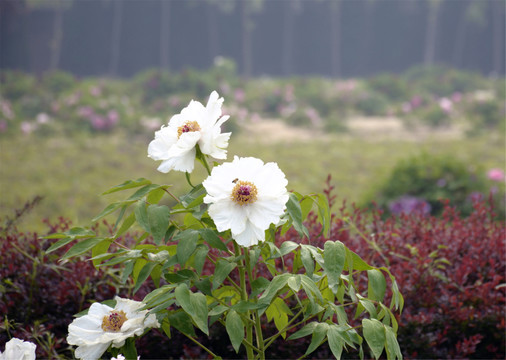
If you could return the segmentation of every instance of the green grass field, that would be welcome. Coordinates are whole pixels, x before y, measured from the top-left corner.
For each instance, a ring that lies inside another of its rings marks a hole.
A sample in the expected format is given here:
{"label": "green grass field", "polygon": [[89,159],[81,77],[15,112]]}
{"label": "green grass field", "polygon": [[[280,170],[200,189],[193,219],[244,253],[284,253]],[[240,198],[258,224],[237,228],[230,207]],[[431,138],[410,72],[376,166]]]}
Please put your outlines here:
{"label": "green grass field", "polygon": [[[173,192],[177,195],[184,194],[189,188],[182,173],[161,174],[156,169],[159,163],[147,158],[147,145],[151,139],[131,139],[120,133],[112,135],[81,135],[68,138],[31,135],[0,139],[0,188],[1,192],[0,217],[10,216],[27,201],[38,195],[43,196],[44,200],[17,225],[23,231],[39,230],[44,228],[42,218],[56,219],[59,215],[68,218],[76,225],[89,225],[92,217],[100,212],[109,202],[125,197],[128,194],[100,195],[103,191],[126,180],[144,177],[156,183],[174,184]],[[504,138],[500,136],[494,140],[488,137],[447,140],[408,141],[387,139],[364,140],[357,137],[339,135],[306,141],[293,139],[289,142],[258,142],[243,132],[232,138],[229,149],[229,161],[234,155],[259,157],[266,162],[275,161],[285,173],[289,182],[289,189],[304,193],[321,192],[328,174],[332,174],[332,182],[340,199],[346,198],[348,202],[358,202],[387,175],[398,160],[423,152],[438,154],[450,154],[474,167],[481,167],[486,170],[493,167],[504,167],[505,159]],[[197,166],[198,171],[192,173],[192,182],[197,183],[204,179],[204,172]]]}

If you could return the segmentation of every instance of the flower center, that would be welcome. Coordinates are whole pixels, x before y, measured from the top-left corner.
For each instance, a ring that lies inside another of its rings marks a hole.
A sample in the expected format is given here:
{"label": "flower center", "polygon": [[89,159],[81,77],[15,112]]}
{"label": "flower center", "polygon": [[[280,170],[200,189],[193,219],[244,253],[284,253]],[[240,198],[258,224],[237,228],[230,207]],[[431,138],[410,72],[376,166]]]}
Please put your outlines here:
{"label": "flower center", "polygon": [[200,131],[200,127],[198,123],[195,121],[187,121],[186,123],[178,128],[178,138],[184,133],[191,132]]}
{"label": "flower center", "polygon": [[103,319],[101,327],[104,331],[109,332],[118,332],[120,331],[122,326],[127,319],[126,314],[122,311],[111,311],[111,312],[107,317],[107,315],[103,317]]}
{"label": "flower center", "polygon": [[252,183],[247,181],[241,181],[236,179],[234,182],[236,184],[232,191],[231,198],[233,201],[242,206],[243,205],[254,203],[257,199],[257,195],[258,191],[256,186]]}

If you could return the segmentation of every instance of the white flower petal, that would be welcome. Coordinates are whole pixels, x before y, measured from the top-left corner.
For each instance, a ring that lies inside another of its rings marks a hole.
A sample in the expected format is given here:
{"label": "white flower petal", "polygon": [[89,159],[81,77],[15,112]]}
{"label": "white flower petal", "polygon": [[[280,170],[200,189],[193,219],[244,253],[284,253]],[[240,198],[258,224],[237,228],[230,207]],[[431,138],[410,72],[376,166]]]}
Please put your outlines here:
{"label": "white flower petal", "polygon": [[35,360],[36,356],[36,345],[30,342],[26,341],[17,338],[13,338],[5,344],[5,349],[3,353],[0,352],[0,360]]}
{"label": "white flower petal", "polygon": [[[242,246],[250,246],[265,240],[265,231],[272,224],[277,224],[284,213],[289,196],[286,189],[287,181],[284,174],[275,163],[264,164],[260,159],[235,157],[232,162],[223,164],[214,168],[209,177],[202,183],[207,192],[203,202],[210,205],[208,211],[209,215],[215,223],[219,231],[231,230],[233,239]],[[234,200],[233,194],[237,181],[250,183],[246,186],[254,186],[256,197],[244,200],[239,203]]]}
{"label": "white flower petal", "polygon": [[108,343],[98,343],[100,344],[88,345],[82,345],[78,347],[75,351],[75,357],[79,359],[86,360],[95,360],[99,359],[102,355],[108,348],[110,344]]}

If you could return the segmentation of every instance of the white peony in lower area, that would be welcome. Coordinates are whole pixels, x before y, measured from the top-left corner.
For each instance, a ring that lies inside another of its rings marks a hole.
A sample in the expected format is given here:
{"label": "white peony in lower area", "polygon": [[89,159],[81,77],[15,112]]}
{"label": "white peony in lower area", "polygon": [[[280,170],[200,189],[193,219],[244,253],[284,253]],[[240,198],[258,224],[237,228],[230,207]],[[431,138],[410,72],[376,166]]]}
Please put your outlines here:
{"label": "white peony in lower area", "polygon": [[142,335],[146,329],[160,326],[154,314],[147,316],[148,310],[139,311],[144,305],[144,303],[132,300],[115,297],[116,303],[114,308],[98,303],[92,304],[87,314],[74,320],[69,326],[69,334],[66,341],[71,345],[78,345],[75,354],[76,358],[87,360],[94,360],[99,359],[104,352],[111,346],[118,348],[124,345],[127,338]]}
{"label": "white peony in lower area", "polygon": [[228,143],[231,133],[221,133],[221,126],[230,116],[222,116],[221,106],[224,100],[220,98],[217,92],[213,90],[205,107],[198,101],[192,100],[187,107],[170,119],[168,125],[155,132],[155,137],[148,146],[148,157],[163,161],[157,169],[161,172],[166,173],[173,170],[191,173],[193,171],[196,154],[196,146],[198,145],[202,153],[216,159],[226,159]]}
{"label": "white peony in lower area", "polygon": [[265,240],[265,232],[271,224],[277,224],[284,213],[289,196],[286,187],[288,182],[276,163],[268,163],[264,164],[262,160],[250,157],[240,158],[236,156],[233,161],[214,167],[210,176],[202,183],[208,193],[204,199],[205,203],[210,204],[208,211],[216,226],[219,231],[231,230],[232,236],[237,243],[245,248]]}
{"label": "white peony in lower area", "polygon": [[30,342],[21,340],[17,338],[13,338],[5,344],[5,349],[3,353],[0,353],[0,360],[36,360],[36,345]]}

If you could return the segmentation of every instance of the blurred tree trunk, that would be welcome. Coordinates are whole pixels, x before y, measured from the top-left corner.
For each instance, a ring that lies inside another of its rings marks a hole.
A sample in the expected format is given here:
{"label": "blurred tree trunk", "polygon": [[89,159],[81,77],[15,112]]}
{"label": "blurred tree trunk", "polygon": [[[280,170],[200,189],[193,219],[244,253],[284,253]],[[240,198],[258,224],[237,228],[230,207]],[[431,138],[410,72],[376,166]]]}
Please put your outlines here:
{"label": "blurred tree trunk", "polygon": [[331,62],[331,73],[332,77],[336,78],[341,75],[341,60],[340,56],[341,40],[341,13],[339,7],[339,0],[330,0],[330,40]]}
{"label": "blurred tree trunk", "polygon": [[365,12],[364,17],[363,40],[360,44],[361,49],[360,54],[358,61],[358,70],[360,75],[365,75],[370,68],[369,65],[369,60],[371,57],[371,52],[370,52],[373,29],[372,25],[374,18],[373,18],[376,1],[374,0],[364,0]]}
{"label": "blurred tree trunk", "polygon": [[207,2],[207,9],[206,9],[208,25],[208,47],[210,59],[212,62],[219,54],[219,42],[217,21],[216,6],[209,2]]}
{"label": "blurred tree trunk", "polygon": [[438,16],[440,5],[440,0],[429,0],[429,6],[427,19],[426,36],[424,56],[424,64],[428,66],[433,65],[435,60],[435,55],[437,35],[437,24]]}
{"label": "blurred tree trunk", "polygon": [[123,0],[113,0],[113,13],[112,26],[111,49],[111,53],[109,71],[109,75],[113,77],[117,76],[118,72],[118,68],[120,53],[120,46],[122,26],[123,8]]}
{"label": "blurred tree trunk", "polygon": [[461,14],[458,21],[457,28],[456,38],[453,50],[452,63],[458,67],[464,64],[462,62],[465,42],[467,23],[467,15],[469,4],[468,4],[464,6],[463,5],[461,10]]}
{"label": "blurred tree trunk", "polygon": [[293,1],[284,1],[283,4],[284,9],[283,14],[283,19],[282,48],[282,74],[286,76],[290,75],[293,71],[293,44],[294,32],[295,10],[295,6],[297,4]]}
{"label": "blurred tree trunk", "polygon": [[53,29],[53,33],[52,38],[50,45],[50,62],[49,66],[50,70],[55,70],[59,68],[60,59],[61,55],[61,47],[63,36],[63,13],[64,9],[60,2],[54,7]]}
{"label": "blurred tree trunk", "polygon": [[503,56],[505,51],[504,47],[505,41],[505,9],[505,3],[502,1],[494,1],[492,6],[493,16],[493,71],[495,76],[499,76],[504,68],[504,60]]}
{"label": "blurred tree trunk", "polygon": [[170,45],[170,0],[160,0],[160,42],[159,47],[160,51],[159,56],[160,56],[159,61],[160,69],[165,70],[170,70],[170,51],[169,53]]}
{"label": "blurred tree trunk", "polygon": [[251,13],[249,7],[249,0],[238,1],[239,6],[239,10],[241,18],[242,34],[242,73],[245,78],[249,78],[252,73],[252,34],[253,26],[251,18]]}

